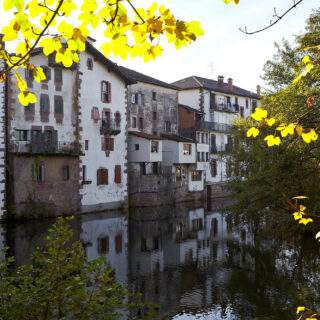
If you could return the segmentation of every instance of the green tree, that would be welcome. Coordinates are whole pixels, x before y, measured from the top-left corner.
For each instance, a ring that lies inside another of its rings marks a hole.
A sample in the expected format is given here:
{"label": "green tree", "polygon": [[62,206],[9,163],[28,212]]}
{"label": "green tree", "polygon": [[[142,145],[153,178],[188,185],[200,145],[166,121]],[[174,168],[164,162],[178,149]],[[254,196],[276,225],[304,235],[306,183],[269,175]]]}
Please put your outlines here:
{"label": "green tree", "polygon": [[68,219],[59,218],[49,231],[43,248],[38,248],[34,253],[30,264],[15,267],[12,257],[0,265],[0,320],[52,320],[56,319],[99,320],[117,319],[124,313],[135,308],[145,308],[136,298],[134,302],[124,287],[115,281],[113,270],[107,266],[105,259],[99,259],[89,262],[86,257],[81,242],[75,240],[73,232],[68,223]]}

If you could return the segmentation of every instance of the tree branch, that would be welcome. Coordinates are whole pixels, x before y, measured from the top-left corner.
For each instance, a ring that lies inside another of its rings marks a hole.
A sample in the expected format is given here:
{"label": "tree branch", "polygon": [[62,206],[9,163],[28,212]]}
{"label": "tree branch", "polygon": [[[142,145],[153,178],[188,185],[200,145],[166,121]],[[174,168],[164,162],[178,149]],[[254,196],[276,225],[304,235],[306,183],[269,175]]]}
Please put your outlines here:
{"label": "tree branch", "polygon": [[64,0],[60,0],[60,1],[52,16],[45,27],[44,28],[39,35],[37,39],[29,50],[16,62],[8,68],[5,70],[0,72],[0,77],[10,72],[14,67],[19,66],[19,65],[27,60],[31,53],[36,47],[43,36],[46,32],[49,27],[54,20],[58,13],[61,7],[64,2]]}
{"label": "tree branch", "polygon": [[262,28],[254,31],[248,31],[246,26],[243,28],[239,28],[240,31],[248,35],[251,35],[262,32],[272,27],[276,24],[284,17],[288,14],[295,8],[305,0],[293,0],[293,5],[291,6],[284,12],[280,15],[279,16],[277,12],[275,7],[274,9],[274,13],[272,17],[276,19],[273,21],[271,20],[269,24]]}

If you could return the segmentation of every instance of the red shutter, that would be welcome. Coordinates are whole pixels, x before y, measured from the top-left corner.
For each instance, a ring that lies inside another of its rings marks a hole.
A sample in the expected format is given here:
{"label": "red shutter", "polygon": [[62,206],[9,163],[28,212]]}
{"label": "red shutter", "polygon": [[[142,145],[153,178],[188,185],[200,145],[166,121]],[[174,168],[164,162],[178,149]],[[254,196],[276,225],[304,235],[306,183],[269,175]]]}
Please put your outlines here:
{"label": "red shutter", "polygon": [[103,169],[102,172],[102,176],[103,184],[107,185],[108,183],[108,171],[107,169]]}
{"label": "red shutter", "polygon": [[107,101],[109,103],[111,103],[111,84],[112,83],[108,82],[107,83],[108,96]]}
{"label": "red shutter", "polygon": [[116,165],[115,168],[115,173],[114,182],[118,184],[122,183],[121,182],[121,165]]}
{"label": "red shutter", "polygon": [[97,170],[97,185],[100,185],[101,183],[101,170],[99,170],[101,169]]}
{"label": "red shutter", "polygon": [[106,139],[107,138],[103,137],[101,139],[101,149],[102,151],[106,151],[107,150]]}

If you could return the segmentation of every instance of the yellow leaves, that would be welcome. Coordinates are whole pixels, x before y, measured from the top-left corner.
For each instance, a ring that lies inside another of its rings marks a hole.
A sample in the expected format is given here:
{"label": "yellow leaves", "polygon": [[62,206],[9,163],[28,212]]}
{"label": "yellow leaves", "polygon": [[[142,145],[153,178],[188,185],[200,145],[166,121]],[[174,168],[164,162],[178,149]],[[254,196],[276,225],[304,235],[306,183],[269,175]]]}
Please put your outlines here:
{"label": "yellow leaves", "polygon": [[[314,221],[312,220],[314,219],[310,219],[312,218],[306,216],[306,208],[305,206],[300,204],[299,207],[299,211],[293,213],[293,216],[296,221],[299,221],[299,224],[307,225],[308,224]],[[292,198],[295,199],[299,199],[304,197],[301,196],[299,197]]]}
{"label": "yellow leaves", "polygon": [[270,119],[265,119],[268,126],[272,127],[275,123],[277,121],[273,118],[268,118]]}
{"label": "yellow leaves", "polygon": [[20,92],[18,96],[18,99],[22,106],[28,106],[30,104],[37,102],[37,98],[36,98],[35,94],[34,94],[30,92]]}
{"label": "yellow leaves", "polygon": [[257,121],[260,121],[266,118],[267,118],[268,114],[267,110],[265,110],[259,107],[258,107],[254,110],[256,111],[252,114],[251,115],[252,118]]}
{"label": "yellow leaves", "polygon": [[63,21],[59,24],[58,29],[58,30],[63,37],[68,40],[69,39],[71,39],[73,37],[74,29],[73,25],[66,22],[67,21]]}
{"label": "yellow leaves", "polygon": [[283,138],[289,135],[294,135],[294,132],[296,125],[292,123],[291,123],[287,125],[285,124],[280,124],[277,128],[276,130],[280,131]]}
{"label": "yellow leaves", "polygon": [[299,224],[302,224],[307,225],[309,223],[313,222],[313,219],[309,218],[301,218],[299,222]]}
{"label": "yellow leaves", "polygon": [[299,314],[302,312],[303,312],[307,309],[303,306],[298,306],[297,309],[296,313]]}
{"label": "yellow leaves", "polygon": [[40,67],[35,67],[33,70],[33,76],[35,80],[39,83],[44,80],[46,79],[46,77],[44,73],[42,68]]}
{"label": "yellow leaves", "polygon": [[267,146],[270,147],[275,146],[275,145],[279,146],[281,142],[281,139],[278,137],[273,135],[269,135],[264,138],[264,139],[267,143]]}
{"label": "yellow leaves", "polygon": [[5,11],[8,11],[14,8],[15,7],[18,11],[22,11],[24,7],[24,0],[4,0],[4,2],[3,7]]}
{"label": "yellow leaves", "polygon": [[315,131],[314,129],[309,129],[311,130],[307,133],[302,133],[302,138],[304,141],[305,142],[309,144],[310,143],[313,141],[316,141],[318,139],[318,135]]}
{"label": "yellow leaves", "polygon": [[256,127],[251,127],[247,132],[246,134],[248,138],[250,137],[254,137],[254,138],[258,136],[260,132],[259,129],[255,128]]}
{"label": "yellow leaves", "polygon": [[236,4],[237,4],[241,1],[239,0],[223,0],[225,4],[233,3]]}
{"label": "yellow leaves", "polygon": [[22,78],[20,74],[17,73],[15,74],[16,78],[18,87],[21,92],[22,90],[22,92],[27,90],[27,86],[26,81]]}

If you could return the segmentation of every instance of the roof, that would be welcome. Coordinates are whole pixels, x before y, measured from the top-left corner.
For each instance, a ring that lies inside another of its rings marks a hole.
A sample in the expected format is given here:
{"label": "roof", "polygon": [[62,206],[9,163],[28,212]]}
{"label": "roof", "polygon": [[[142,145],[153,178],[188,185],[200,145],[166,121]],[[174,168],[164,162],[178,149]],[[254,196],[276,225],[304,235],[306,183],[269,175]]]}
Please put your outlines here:
{"label": "roof", "polygon": [[196,142],[192,139],[186,138],[179,135],[173,134],[167,134],[163,133],[162,135],[161,133],[161,137],[165,140],[170,140],[178,142],[194,143]]}
{"label": "roof", "polygon": [[159,136],[154,135],[143,132],[135,131],[129,131],[128,133],[135,136],[146,139],[151,140],[161,140],[163,139]]}
{"label": "roof", "polygon": [[[97,49],[88,41],[86,43],[86,50],[87,52],[92,54],[93,56],[110,70],[117,74],[127,85],[133,84],[137,82],[130,78],[125,74],[124,74],[118,65],[107,58]],[[42,48],[37,47],[39,48],[34,49],[31,54],[33,56],[37,55],[42,54],[43,51]],[[89,38],[92,42],[94,39]]]}
{"label": "roof", "polygon": [[181,107],[188,110],[189,111],[201,114],[203,114],[203,112],[201,111],[186,105],[182,104],[178,104],[178,107]]}
{"label": "roof", "polygon": [[179,88],[173,85],[162,81],[152,77],[146,75],[136,71],[132,70],[122,66],[119,66],[119,69],[129,78],[137,82],[141,82],[151,84],[158,86],[167,88],[175,90],[179,90]]}
{"label": "roof", "polygon": [[191,76],[186,78],[179,80],[173,83],[172,84],[178,87],[183,90],[190,89],[198,89],[202,88],[208,90],[218,92],[229,94],[232,94],[240,96],[254,98],[259,100],[260,96],[253,92],[244,89],[234,85],[230,88],[227,82],[223,82],[221,85],[218,81],[210,79],[200,77],[196,76]]}

